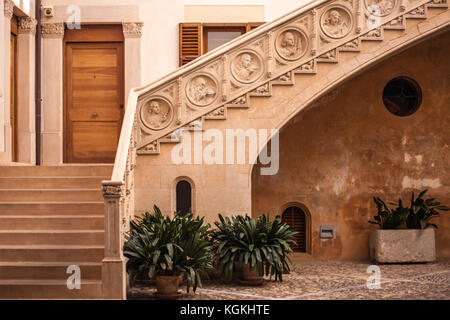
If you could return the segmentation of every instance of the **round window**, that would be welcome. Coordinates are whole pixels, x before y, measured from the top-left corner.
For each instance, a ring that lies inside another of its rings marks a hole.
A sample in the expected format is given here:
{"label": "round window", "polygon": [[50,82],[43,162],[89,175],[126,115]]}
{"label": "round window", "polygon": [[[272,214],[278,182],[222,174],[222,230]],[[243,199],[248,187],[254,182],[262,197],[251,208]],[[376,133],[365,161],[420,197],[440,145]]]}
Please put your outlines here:
{"label": "round window", "polygon": [[383,94],[383,102],[388,111],[397,116],[408,116],[414,114],[419,108],[422,102],[422,92],[418,83],[413,79],[406,77],[399,77],[391,80],[384,89]]}

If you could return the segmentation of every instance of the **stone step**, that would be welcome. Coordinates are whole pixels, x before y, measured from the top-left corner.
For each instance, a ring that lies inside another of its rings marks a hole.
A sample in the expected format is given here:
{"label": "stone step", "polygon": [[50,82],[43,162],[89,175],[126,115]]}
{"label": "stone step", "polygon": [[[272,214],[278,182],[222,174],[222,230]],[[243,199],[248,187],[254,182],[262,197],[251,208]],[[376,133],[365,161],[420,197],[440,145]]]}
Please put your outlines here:
{"label": "stone step", "polygon": [[0,202],[43,202],[47,201],[56,202],[74,202],[78,201],[82,202],[97,201],[103,201],[103,196],[100,188],[96,189],[71,189],[73,190],[65,189],[50,189],[46,190],[32,189],[10,190],[4,189],[0,189]]}
{"label": "stone step", "polygon": [[41,216],[25,215],[23,216],[0,216],[0,231],[3,230],[104,230],[104,215],[92,216]]}
{"label": "stone step", "polygon": [[104,256],[104,246],[84,246],[80,245],[76,246],[72,245],[43,245],[39,246],[35,245],[2,245],[0,248],[0,257],[1,261],[6,261],[13,262],[17,261],[22,262],[50,262],[54,261],[63,262],[81,261],[86,262],[95,262],[100,263]]}
{"label": "stone step", "polygon": [[89,202],[30,202],[26,203],[22,202],[0,202],[0,216],[20,216],[27,215],[40,216],[42,215],[47,216],[51,215],[58,216],[66,215],[71,216],[93,216],[104,215],[104,202],[103,201]]}
{"label": "stone step", "polygon": [[81,279],[88,280],[101,280],[101,263],[71,262],[62,263],[60,262],[0,262],[0,280],[16,279],[17,280],[46,280],[44,279],[60,280],[67,279],[72,273],[68,274],[67,271],[68,267],[74,265],[80,267]]}
{"label": "stone step", "polygon": [[80,290],[75,289],[73,290],[68,289],[66,280],[21,280],[14,279],[10,280],[0,280],[0,299],[102,299],[102,285],[100,280],[81,280],[81,286]]}
{"label": "stone step", "polygon": [[2,230],[0,233],[0,246],[11,245],[52,245],[56,244],[61,245],[102,245],[104,242],[104,230]]}
{"label": "stone step", "polygon": [[102,181],[110,179],[106,176],[97,177],[92,177],[0,177],[0,189],[18,190],[19,189],[82,189],[86,188],[97,189],[101,189]]}
{"label": "stone step", "polygon": [[111,165],[63,165],[59,166],[0,166],[0,177],[57,177],[55,176],[69,177],[102,176],[111,177],[113,166]]}

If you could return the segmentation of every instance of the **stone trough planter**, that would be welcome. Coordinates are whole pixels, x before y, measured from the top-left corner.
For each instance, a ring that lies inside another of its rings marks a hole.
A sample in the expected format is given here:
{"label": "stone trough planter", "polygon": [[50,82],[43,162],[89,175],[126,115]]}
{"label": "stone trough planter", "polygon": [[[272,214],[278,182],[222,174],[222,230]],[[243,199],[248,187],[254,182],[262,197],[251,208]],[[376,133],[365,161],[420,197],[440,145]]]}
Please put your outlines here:
{"label": "stone trough planter", "polygon": [[370,250],[370,256],[371,260],[380,263],[408,263],[429,262],[433,262],[436,260],[435,237],[435,231],[431,228],[423,230],[390,230],[372,229],[370,232],[369,246]]}

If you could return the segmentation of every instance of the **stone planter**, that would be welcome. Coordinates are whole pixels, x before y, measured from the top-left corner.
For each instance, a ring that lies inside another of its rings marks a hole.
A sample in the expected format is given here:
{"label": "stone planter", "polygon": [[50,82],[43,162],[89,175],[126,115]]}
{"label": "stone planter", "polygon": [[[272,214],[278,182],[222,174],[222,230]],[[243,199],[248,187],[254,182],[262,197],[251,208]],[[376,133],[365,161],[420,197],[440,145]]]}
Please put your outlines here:
{"label": "stone planter", "polygon": [[402,263],[425,262],[433,262],[436,260],[435,237],[435,232],[433,228],[429,228],[424,230],[391,230],[371,229],[369,241],[370,255],[371,260],[380,263]]}

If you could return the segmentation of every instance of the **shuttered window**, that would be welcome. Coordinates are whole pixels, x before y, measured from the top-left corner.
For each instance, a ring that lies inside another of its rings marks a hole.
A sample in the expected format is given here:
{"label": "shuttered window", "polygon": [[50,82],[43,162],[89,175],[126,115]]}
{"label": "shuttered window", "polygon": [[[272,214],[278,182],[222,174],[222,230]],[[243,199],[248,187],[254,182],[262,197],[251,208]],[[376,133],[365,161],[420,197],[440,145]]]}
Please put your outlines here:
{"label": "shuttered window", "polygon": [[[219,46],[245,33],[253,30],[263,23],[224,24],[213,24],[191,23],[181,23],[179,27],[179,62],[180,66],[184,65],[194,60],[198,57]],[[216,34],[208,36],[209,32],[213,32]],[[210,39],[212,43],[208,43]],[[219,35],[223,32],[222,36]]]}
{"label": "shuttered window", "polygon": [[188,63],[193,60],[202,55],[202,37],[203,39],[202,30],[202,24],[194,24],[182,23],[179,30],[180,34],[179,38],[180,56],[180,66]]}
{"label": "shuttered window", "polygon": [[303,210],[298,207],[289,207],[283,212],[282,217],[282,222],[289,224],[292,229],[299,233],[294,236],[294,240],[297,242],[297,246],[293,246],[293,250],[297,252],[306,252],[306,216]]}

